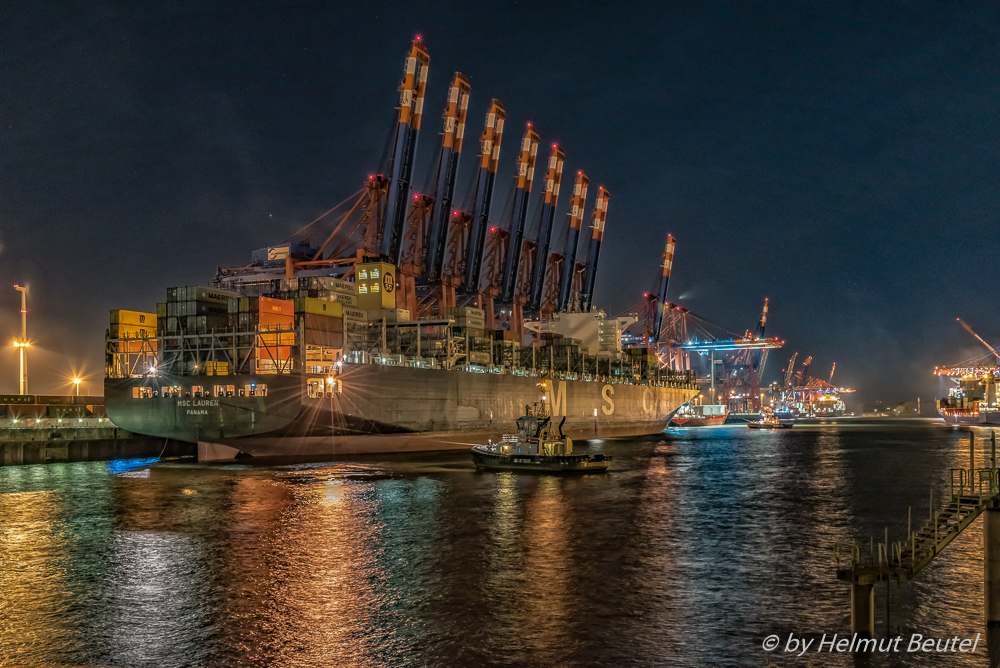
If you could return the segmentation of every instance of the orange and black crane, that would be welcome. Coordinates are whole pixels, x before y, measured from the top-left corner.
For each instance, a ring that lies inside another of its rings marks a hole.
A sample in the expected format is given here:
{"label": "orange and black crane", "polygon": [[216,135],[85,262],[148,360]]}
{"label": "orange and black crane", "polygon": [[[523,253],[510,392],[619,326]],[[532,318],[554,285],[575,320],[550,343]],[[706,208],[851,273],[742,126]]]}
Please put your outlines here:
{"label": "orange and black crane", "polygon": [[425,279],[429,283],[440,281],[449,226],[452,215],[452,204],[463,142],[471,89],[468,80],[463,74],[456,72],[449,91],[447,107],[444,114],[444,131],[442,137],[442,148],[438,165],[438,175],[432,223],[428,237],[425,270]]}
{"label": "orange and black crane", "polygon": [[[608,190],[600,188],[593,214],[592,235],[582,249],[580,238],[587,201],[588,177],[578,171],[567,216],[569,220],[565,247],[550,253],[565,159],[561,147],[551,144],[537,226],[528,224],[539,138],[530,124],[521,143],[510,221],[502,225],[490,221],[505,120],[504,106],[493,98],[481,138],[479,170],[469,197],[471,212],[456,205],[458,178],[471,93],[469,78],[456,71],[448,89],[440,151],[427,192],[413,194],[415,159],[427,89],[430,55],[418,36],[407,51],[387,158],[380,171],[370,175],[362,189],[285,241],[297,247],[285,253],[284,277],[290,279],[300,271],[350,278],[354,264],[379,258],[396,266],[396,304],[417,316],[439,313],[441,308],[473,303],[491,313],[495,305],[503,306],[503,317],[521,323],[525,312],[544,318],[555,312],[591,308],[609,200]],[[257,265],[227,269],[228,274],[252,273]],[[527,228],[538,229],[526,240]],[[587,255],[586,261],[577,262],[577,255]]]}
{"label": "orange and black crane", "polygon": [[548,260],[554,217],[558,202],[564,159],[564,153],[557,145],[553,144],[548,163],[548,168],[545,179],[544,190],[544,196],[538,233],[535,245],[534,264],[531,283],[526,291],[528,298],[528,307],[534,311],[540,308]]}
{"label": "orange and black crane", "polygon": [[593,301],[593,293],[603,237],[608,205],[610,197],[609,192],[603,187],[599,187],[598,193],[593,213],[592,234],[581,297],[581,312],[589,312]]}
{"label": "orange and black crane", "polygon": [[563,256],[561,283],[557,305],[557,310],[561,312],[566,311],[570,296],[574,272],[575,273],[577,248],[584,215],[589,179],[583,172],[579,170],[577,177],[571,202],[569,231]]}
{"label": "orange and black crane", "polygon": [[532,189],[539,136],[529,122],[522,141],[521,153],[518,159],[513,214],[513,223],[508,242],[503,276],[500,293],[500,301],[508,305],[513,301],[522,253],[523,238],[529,200]]}
{"label": "orange and black crane", "polygon": [[381,257],[398,266],[402,249],[402,236],[409,203],[409,189],[423,109],[423,105],[430,59],[419,37],[412,43],[410,53],[406,61],[404,77],[400,90],[400,100],[398,120],[391,158],[391,175],[389,183],[385,221],[380,247]]}
{"label": "orange and black crane", "polygon": [[465,259],[463,289],[466,293],[475,294],[479,291],[483,254],[489,223],[493,194],[502,139],[505,111],[499,100],[493,98],[486,120],[486,126],[481,140],[480,171],[475,202],[475,208],[471,217]]}
{"label": "orange and black crane", "polygon": [[645,336],[648,348],[656,349],[659,342],[659,336],[663,320],[664,311],[667,306],[667,290],[672,269],[676,239],[672,234],[668,234],[668,238],[661,262],[661,274],[658,294],[646,294],[649,313],[647,317],[647,329]]}

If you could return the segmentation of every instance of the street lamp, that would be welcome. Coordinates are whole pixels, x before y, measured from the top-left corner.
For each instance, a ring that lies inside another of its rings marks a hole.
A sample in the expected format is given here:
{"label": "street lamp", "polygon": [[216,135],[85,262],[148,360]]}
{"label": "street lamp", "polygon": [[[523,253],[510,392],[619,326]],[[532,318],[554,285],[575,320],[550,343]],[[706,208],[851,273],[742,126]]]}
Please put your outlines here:
{"label": "street lamp", "polygon": [[73,382],[75,385],[75,392],[76,396],[79,396],[80,392],[80,390],[81,378],[77,377],[73,378]]}
{"label": "street lamp", "polygon": [[30,346],[26,333],[26,295],[28,291],[28,287],[15,285],[14,288],[22,294],[21,300],[22,334],[20,340],[14,342],[15,347],[19,349],[20,367],[20,374],[19,378],[20,384],[20,395],[25,395],[27,391],[26,360],[26,348]]}

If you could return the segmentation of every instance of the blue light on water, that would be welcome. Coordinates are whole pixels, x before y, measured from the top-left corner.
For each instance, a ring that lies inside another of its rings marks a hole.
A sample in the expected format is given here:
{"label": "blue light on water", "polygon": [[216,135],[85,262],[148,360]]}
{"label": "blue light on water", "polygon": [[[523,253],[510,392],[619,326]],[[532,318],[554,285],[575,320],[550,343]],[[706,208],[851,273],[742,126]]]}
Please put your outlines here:
{"label": "blue light on water", "polygon": [[154,457],[152,458],[138,458],[114,460],[107,462],[107,472],[111,475],[116,475],[134,468],[145,466],[160,461]]}

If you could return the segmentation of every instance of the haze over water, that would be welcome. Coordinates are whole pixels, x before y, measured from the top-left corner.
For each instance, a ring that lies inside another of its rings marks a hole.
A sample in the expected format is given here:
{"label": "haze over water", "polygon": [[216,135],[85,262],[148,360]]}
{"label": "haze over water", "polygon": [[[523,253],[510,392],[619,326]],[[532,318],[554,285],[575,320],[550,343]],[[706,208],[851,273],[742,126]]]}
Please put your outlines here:
{"label": "haze over water", "polygon": [[[476,473],[465,453],[292,465],[98,462],[0,468],[0,665],[179,666],[396,666],[513,665],[764,666],[768,658],[760,644],[766,636],[849,634],[849,586],[835,579],[833,542],[905,529],[907,508],[913,505],[914,527],[927,517],[930,486],[940,499],[948,468],[968,464],[968,433],[928,421],[853,422],[767,433],[734,427],[675,430],[654,437],[588,444],[615,456],[612,473],[577,477]],[[983,620],[981,522],[977,521],[913,582],[892,592],[891,633],[982,639],[976,654],[882,656],[874,665],[987,666],[988,662]],[[852,666],[851,655],[812,652],[801,658],[771,654],[778,666]],[[883,588],[876,599],[876,634],[885,634]]]}

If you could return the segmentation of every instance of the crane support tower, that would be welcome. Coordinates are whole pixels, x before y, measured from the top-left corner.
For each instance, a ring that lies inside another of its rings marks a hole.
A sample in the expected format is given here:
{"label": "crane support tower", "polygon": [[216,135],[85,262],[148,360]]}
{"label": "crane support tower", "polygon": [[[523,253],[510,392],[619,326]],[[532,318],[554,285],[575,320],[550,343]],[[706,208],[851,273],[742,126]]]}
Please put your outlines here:
{"label": "crane support tower", "polygon": [[486,125],[481,142],[479,186],[476,201],[476,208],[472,216],[464,275],[463,289],[469,293],[478,292],[481,274],[481,266],[489,220],[505,117],[505,109],[498,99],[493,99],[486,120]]}
{"label": "crane support tower", "polygon": [[589,178],[581,171],[578,172],[571,203],[569,232],[567,237],[565,251],[561,285],[557,307],[558,311],[563,312],[567,309],[575,270],[577,249],[585,208]]}
{"label": "crane support tower", "polygon": [[521,257],[525,224],[530,194],[532,189],[538,144],[538,135],[529,122],[522,141],[521,152],[517,162],[517,176],[513,213],[514,217],[508,244],[500,297],[502,302],[509,303],[513,301]]}
{"label": "crane support tower", "polygon": [[676,239],[672,234],[668,234],[668,238],[663,256],[661,267],[662,268],[661,277],[657,299],[655,318],[650,338],[649,345],[650,348],[655,348],[659,341],[659,334],[663,318],[663,313],[667,303],[666,297],[672,266]]}
{"label": "crane support tower", "polygon": [[409,189],[421,120],[430,58],[419,37],[413,41],[409,55],[406,60],[404,77],[400,89],[400,101],[398,121],[392,157],[392,166],[384,228],[380,248],[380,255],[398,266],[402,249],[402,236],[409,200]]}
{"label": "crane support tower", "polygon": [[541,218],[536,243],[535,257],[531,283],[527,291],[529,299],[529,308],[537,310],[540,306],[546,270],[548,262],[548,257],[555,212],[558,202],[564,159],[564,153],[557,145],[553,143],[549,159],[544,188],[544,198],[541,213]]}
{"label": "crane support tower", "polygon": [[463,144],[471,87],[467,79],[463,74],[456,72],[449,91],[448,104],[444,114],[444,130],[442,140],[442,148],[438,169],[438,186],[435,198],[435,210],[429,235],[425,269],[426,280],[432,283],[438,281],[441,277],[445,246],[452,212],[452,205],[460,158]]}
{"label": "crane support tower", "polygon": [[581,308],[582,312],[589,312],[592,305],[595,282],[607,213],[607,208],[610,196],[608,191],[603,187],[599,187],[598,193],[593,214],[592,235],[584,282]]}

